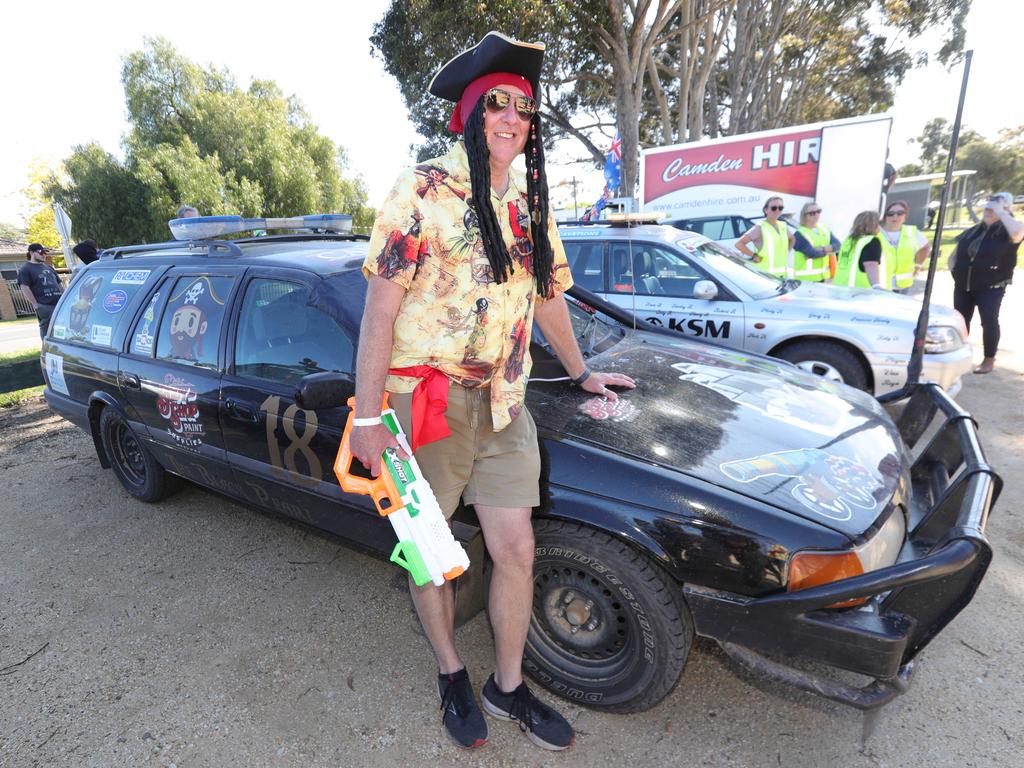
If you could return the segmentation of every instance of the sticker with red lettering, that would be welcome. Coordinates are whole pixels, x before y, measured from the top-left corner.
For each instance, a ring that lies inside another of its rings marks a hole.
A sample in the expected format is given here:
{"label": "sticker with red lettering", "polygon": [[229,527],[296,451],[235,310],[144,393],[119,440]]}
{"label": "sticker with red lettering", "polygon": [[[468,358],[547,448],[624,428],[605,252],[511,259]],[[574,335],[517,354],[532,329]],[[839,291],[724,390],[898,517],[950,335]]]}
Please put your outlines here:
{"label": "sticker with red lettering", "polygon": [[205,430],[201,421],[195,388],[192,384],[172,374],[167,374],[164,378],[164,384],[158,387],[157,410],[161,417],[168,421],[167,434],[178,444],[186,448],[197,448],[202,444]]}

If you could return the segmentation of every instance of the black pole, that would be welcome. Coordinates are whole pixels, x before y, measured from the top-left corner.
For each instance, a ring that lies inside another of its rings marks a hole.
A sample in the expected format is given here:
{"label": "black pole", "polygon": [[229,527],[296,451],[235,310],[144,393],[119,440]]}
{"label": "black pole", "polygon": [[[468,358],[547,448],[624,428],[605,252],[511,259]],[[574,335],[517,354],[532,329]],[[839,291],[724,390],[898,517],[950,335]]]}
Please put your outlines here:
{"label": "black pole", "polygon": [[968,49],[965,54],[965,63],[955,121],[953,127],[938,215],[929,264],[921,311],[918,318],[912,352],[908,366],[907,381],[901,389],[881,396],[877,399],[884,403],[899,399],[910,394],[914,387],[919,383],[923,362],[924,349],[929,319],[929,305],[933,287],[937,261],[940,255],[940,246],[947,204],[950,193],[964,105],[973,51]]}

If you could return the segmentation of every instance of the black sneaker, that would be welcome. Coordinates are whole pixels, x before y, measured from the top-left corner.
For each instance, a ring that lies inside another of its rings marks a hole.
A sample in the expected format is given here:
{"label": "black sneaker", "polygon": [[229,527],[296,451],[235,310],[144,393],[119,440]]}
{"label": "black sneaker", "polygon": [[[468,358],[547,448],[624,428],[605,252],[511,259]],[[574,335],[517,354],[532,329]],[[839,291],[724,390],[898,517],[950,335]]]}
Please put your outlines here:
{"label": "black sneaker", "polygon": [[439,674],[438,679],[438,692],[441,699],[442,721],[449,737],[456,745],[465,748],[473,748],[485,744],[488,735],[487,724],[477,703],[465,668],[451,674]]}
{"label": "black sneaker", "polygon": [[537,745],[545,749],[556,751],[564,750],[574,744],[574,732],[572,726],[556,711],[536,698],[523,681],[512,693],[503,693],[497,685],[492,674],[486,682],[482,692],[482,700],[485,711],[492,716],[517,722],[521,730]]}

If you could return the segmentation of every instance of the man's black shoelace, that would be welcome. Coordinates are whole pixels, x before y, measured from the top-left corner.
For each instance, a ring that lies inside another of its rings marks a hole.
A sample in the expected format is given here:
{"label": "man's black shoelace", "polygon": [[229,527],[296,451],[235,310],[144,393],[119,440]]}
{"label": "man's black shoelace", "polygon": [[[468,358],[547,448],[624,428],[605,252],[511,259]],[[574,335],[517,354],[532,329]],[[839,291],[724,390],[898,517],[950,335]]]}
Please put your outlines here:
{"label": "man's black shoelace", "polygon": [[464,714],[468,707],[464,695],[459,695],[458,689],[461,687],[458,682],[450,682],[445,689],[442,698],[440,708],[443,712],[442,719],[442,723],[446,723],[447,718],[451,710],[449,708],[454,704],[453,710],[458,717],[464,717]]}
{"label": "man's black shoelace", "polygon": [[511,718],[516,720],[521,731],[534,730],[534,713],[542,721],[549,720],[549,713],[546,706],[534,697],[524,682],[512,693],[513,699],[509,712]]}

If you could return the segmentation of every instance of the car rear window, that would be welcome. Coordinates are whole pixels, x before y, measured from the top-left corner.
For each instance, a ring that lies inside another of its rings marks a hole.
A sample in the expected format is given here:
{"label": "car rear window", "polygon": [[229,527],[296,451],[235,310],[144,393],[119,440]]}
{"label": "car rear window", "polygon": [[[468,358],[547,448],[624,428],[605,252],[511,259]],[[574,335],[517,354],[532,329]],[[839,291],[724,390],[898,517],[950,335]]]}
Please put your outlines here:
{"label": "car rear window", "polygon": [[83,273],[73,284],[62,301],[53,322],[52,331],[53,338],[78,342],[100,347],[111,347],[119,326],[125,321],[127,306],[148,280],[153,270],[148,269],[134,269],[92,268]]}

